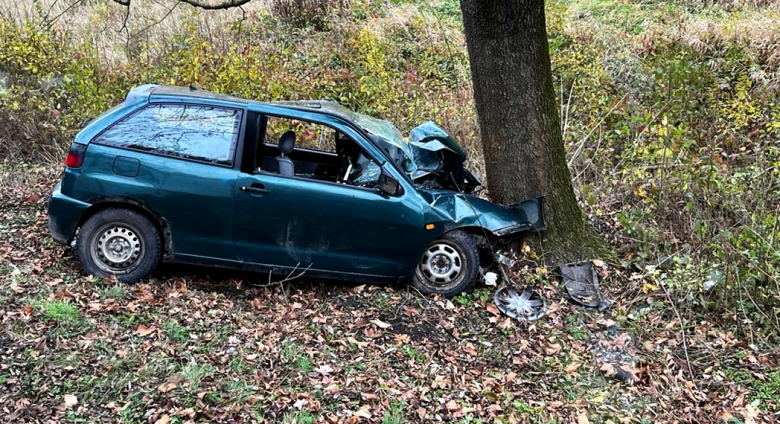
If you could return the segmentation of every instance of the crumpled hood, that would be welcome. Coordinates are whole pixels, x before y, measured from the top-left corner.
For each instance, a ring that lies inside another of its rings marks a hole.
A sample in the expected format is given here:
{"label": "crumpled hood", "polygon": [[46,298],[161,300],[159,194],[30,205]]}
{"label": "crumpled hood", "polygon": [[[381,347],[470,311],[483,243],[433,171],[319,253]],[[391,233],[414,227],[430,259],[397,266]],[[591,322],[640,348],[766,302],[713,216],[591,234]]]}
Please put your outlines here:
{"label": "crumpled hood", "polygon": [[409,135],[409,144],[417,147],[421,149],[434,152],[446,149],[455,154],[455,155],[462,164],[467,157],[467,153],[447,131],[432,121],[427,121],[422,124],[412,129]]}
{"label": "crumpled hood", "polygon": [[476,226],[482,227],[499,236],[536,230],[541,231],[546,229],[543,213],[543,198],[531,199],[508,206],[493,203],[481,198],[471,195],[448,191],[421,190],[420,192],[430,204],[433,214],[438,215],[436,221],[442,222],[445,227],[457,228],[461,227]]}

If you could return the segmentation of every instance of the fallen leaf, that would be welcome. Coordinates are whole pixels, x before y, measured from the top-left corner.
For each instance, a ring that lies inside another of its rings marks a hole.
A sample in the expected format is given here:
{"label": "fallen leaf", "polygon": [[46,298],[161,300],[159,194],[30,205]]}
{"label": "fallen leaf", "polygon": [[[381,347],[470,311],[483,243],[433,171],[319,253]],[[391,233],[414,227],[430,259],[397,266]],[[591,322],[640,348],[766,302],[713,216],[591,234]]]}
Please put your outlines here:
{"label": "fallen leaf", "polygon": [[78,401],[76,396],[75,395],[66,394],[64,397],[65,406],[68,408],[72,407],[78,404]]}
{"label": "fallen leaf", "polygon": [[393,325],[389,324],[377,319],[369,321],[382,329],[386,329],[392,326]]}
{"label": "fallen leaf", "polygon": [[394,344],[398,345],[405,344],[409,343],[411,340],[410,336],[406,334],[396,334],[394,337]]}
{"label": "fallen leaf", "polygon": [[155,423],[156,424],[168,424],[170,421],[170,417],[168,414],[164,414],[163,416],[158,419]]}
{"label": "fallen leaf", "polygon": [[331,373],[335,370],[333,368],[326,364],[324,364],[317,368],[315,371],[323,375],[326,375]]}
{"label": "fallen leaf", "polygon": [[576,362],[571,362],[567,367],[566,365],[565,372],[568,374],[573,374],[581,365],[580,363]]}
{"label": "fallen leaf", "polygon": [[369,411],[369,406],[363,406],[357,411],[352,415],[363,418],[370,419],[372,416],[370,412]]}
{"label": "fallen leaf", "polygon": [[141,324],[137,327],[137,334],[141,336],[141,337],[145,337],[149,335],[155,331],[155,327],[146,327],[145,325]]}
{"label": "fallen leaf", "polygon": [[590,424],[586,411],[584,411],[578,415],[577,422],[579,424]]}

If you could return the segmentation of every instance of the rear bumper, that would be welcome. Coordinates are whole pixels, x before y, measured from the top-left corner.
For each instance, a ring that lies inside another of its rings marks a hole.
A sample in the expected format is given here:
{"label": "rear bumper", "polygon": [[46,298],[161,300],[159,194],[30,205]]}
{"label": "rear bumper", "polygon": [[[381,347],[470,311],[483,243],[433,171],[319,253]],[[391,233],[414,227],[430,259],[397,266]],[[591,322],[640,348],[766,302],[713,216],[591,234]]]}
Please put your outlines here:
{"label": "rear bumper", "polygon": [[88,203],[77,200],[67,196],[61,193],[61,183],[57,183],[53,190],[48,207],[48,228],[53,239],[59,243],[66,244],[72,240],[79,219],[85,210],[91,205]]}

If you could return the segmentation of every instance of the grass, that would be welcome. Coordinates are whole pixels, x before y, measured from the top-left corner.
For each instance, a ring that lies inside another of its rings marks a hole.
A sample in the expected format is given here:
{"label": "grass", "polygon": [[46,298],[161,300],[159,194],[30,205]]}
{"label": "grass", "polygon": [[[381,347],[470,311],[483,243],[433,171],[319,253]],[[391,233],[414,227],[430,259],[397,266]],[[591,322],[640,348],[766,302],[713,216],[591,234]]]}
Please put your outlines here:
{"label": "grass", "polygon": [[285,413],[282,419],[282,423],[287,424],[312,424],[316,422],[316,418],[314,414],[310,411],[306,409],[303,409],[297,412],[293,412]]}
{"label": "grass", "polygon": [[189,329],[180,325],[174,320],[169,320],[163,325],[162,330],[172,342],[177,342],[179,343],[187,341],[189,338]]}
{"label": "grass", "polygon": [[382,419],[381,424],[401,424],[405,422],[403,413],[404,409],[404,403],[399,401],[392,401],[389,410],[386,410]]}
{"label": "grass", "polygon": [[60,324],[67,325],[72,324],[78,321],[80,317],[80,310],[69,302],[61,301],[48,301],[44,302],[38,302],[34,305],[43,311],[43,316],[48,319]]}
{"label": "grass", "polygon": [[124,284],[119,283],[112,286],[99,289],[99,295],[101,300],[111,299],[120,300],[124,299],[126,295],[127,290]]}

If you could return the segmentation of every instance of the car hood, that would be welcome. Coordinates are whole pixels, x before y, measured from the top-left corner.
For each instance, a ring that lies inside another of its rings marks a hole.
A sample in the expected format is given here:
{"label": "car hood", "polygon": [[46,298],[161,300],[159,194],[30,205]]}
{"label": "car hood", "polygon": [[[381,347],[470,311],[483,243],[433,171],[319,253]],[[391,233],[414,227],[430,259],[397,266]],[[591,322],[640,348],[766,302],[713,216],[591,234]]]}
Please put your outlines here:
{"label": "car hood", "polygon": [[543,198],[530,199],[508,206],[500,205],[472,195],[443,190],[433,190],[419,189],[420,192],[429,203],[432,209],[432,214],[436,215],[438,221],[442,222],[447,230],[463,227],[475,226],[484,228],[496,235],[501,236],[532,231],[541,231],[547,228],[543,213]]}

